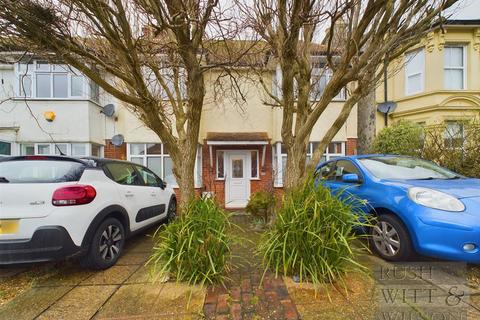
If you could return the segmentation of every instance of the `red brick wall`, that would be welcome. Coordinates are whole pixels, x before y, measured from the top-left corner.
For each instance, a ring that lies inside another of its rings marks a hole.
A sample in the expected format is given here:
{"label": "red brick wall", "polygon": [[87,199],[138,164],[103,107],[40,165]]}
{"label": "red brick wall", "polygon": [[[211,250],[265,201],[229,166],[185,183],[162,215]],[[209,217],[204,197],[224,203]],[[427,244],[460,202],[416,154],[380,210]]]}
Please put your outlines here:
{"label": "red brick wall", "polygon": [[126,150],[126,143],[122,144],[122,146],[118,147],[113,145],[110,140],[105,140],[104,155],[105,158],[107,158],[125,160],[127,159]]}
{"label": "red brick wall", "polygon": [[346,155],[356,155],[357,153],[357,138],[347,138],[346,147]]}
{"label": "red brick wall", "polygon": [[266,145],[265,152],[265,162],[263,167],[262,164],[262,160],[263,146],[245,145],[238,146],[236,145],[216,146],[212,146],[212,155],[213,165],[210,167],[210,159],[209,146],[204,142],[202,150],[202,173],[203,177],[204,191],[210,191],[214,193],[215,197],[221,205],[225,205],[225,181],[223,180],[216,179],[216,154],[217,150],[258,150],[259,154],[259,180],[250,180],[251,186],[251,193],[252,193],[262,190],[269,191],[273,191],[272,150],[272,145]]}

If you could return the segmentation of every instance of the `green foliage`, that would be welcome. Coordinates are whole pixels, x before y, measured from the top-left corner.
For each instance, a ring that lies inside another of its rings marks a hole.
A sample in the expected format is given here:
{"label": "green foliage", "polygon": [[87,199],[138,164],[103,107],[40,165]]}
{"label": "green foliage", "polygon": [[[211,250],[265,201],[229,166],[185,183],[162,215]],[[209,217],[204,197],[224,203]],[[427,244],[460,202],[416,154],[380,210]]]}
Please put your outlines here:
{"label": "green foliage", "polygon": [[272,227],[263,237],[258,248],[258,252],[262,257],[265,267],[272,270],[277,274],[300,276],[301,281],[311,281],[316,285],[330,283],[340,279],[347,271],[363,269],[354,259],[355,251],[352,246],[352,241],[360,237],[353,232],[353,227],[365,225],[355,213],[350,200],[341,201],[338,197],[332,196],[328,190],[321,186],[315,187],[313,177],[309,177],[302,185],[290,189],[284,198],[284,202],[277,214],[275,222]]}
{"label": "green foliage", "polygon": [[412,122],[406,121],[399,121],[393,125],[385,128],[379,132],[373,144],[373,152],[383,154],[399,154],[415,156],[419,154],[423,144],[423,130],[421,126]]}
{"label": "green foliage", "polygon": [[185,281],[191,284],[207,285],[223,281],[225,272],[230,268],[229,261],[231,254],[231,245],[232,241],[228,232],[231,225],[228,219],[228,214],[212,199],[194,199],[186,208],[179,218],[168,225],[164,230],[158,231],[155,237],[156,242],[149,262],[152,266],[152,272],[155,277],[162,277],[167,276],[174,277],[178,281]]}
{"label": "green foliage", "polygon": [[248,203],[246,207],[246,212],[250,214],[256,218],[262,219],[264,223],[267,223],[273,213],[275,206],[275,198],[273,192],[259,191],[252,194]]}

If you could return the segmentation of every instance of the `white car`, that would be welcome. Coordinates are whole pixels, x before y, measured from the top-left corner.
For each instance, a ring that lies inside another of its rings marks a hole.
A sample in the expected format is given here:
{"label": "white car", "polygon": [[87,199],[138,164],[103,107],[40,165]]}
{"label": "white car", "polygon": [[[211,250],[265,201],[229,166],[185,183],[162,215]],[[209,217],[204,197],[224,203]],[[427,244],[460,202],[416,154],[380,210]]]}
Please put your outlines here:
{"label": "white car", "polygon": [[148,168],[134,163],[109,159],[91,158],[79,159],[60,156],[21,156],[0,159],[0,265],[56,260],[75,255],[79,255],[84,266],[95,269],[105,269],[115,264],[122,252],[125,240],[133,234],[162,221],[174,219],[176,215],[176,198],[172,189],[166,187],[165,183]]}

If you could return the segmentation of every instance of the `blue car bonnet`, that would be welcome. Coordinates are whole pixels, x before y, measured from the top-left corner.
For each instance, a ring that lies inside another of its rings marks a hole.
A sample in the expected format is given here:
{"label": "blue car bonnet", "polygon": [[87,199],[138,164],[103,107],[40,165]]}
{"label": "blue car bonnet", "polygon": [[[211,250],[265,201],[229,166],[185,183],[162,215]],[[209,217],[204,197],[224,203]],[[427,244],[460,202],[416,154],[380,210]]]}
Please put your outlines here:
{"label": "blue car bonnet", "polygon": [[450,194],[460,199],[465,198],[480,197],[480,179],[433,179],[431,180],[382,180],[382,183],[388,183],[388,184],[401,186],[406,188],[413,187],[421,187],[428,188],[440,191],[445,193]]}

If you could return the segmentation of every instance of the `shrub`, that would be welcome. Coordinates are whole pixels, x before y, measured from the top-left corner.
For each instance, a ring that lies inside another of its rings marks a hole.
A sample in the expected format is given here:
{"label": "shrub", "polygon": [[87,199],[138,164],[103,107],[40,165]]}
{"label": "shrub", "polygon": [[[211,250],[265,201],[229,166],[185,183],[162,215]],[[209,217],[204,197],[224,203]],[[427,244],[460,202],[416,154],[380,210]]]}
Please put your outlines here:
{"label": "shrub", "polygon": [[274,271],[276,275],[280,274],[294,276],[299,276],[301,281],[312,281],[315,285],[336,282],[346,271],[364,269],[354,261],[355,253],[351,242],[359,237],[352,231],[356,227],[365,225],[349,203],[331,195],[327,189],[321,186],[315,187],[314,180],[311,176],[303,184],[288,191],[284,198],[284,202],[277,214],[275,222],[272,227],[263,237],[258,248],[258,252],[262,257],[265,267]]}
{"label": "shrub", "polygon": [[246,207],[246,212],[259,219],[262,219],[264,223],[268,222],[273,213],[275,205],[275,198],[272,192],[259,191],[252,194],[248,203]]}
{"label": "shrub", "polygon": [[373,143],[373,152],[383,154],[398,154],[416,156],[421,152],[423,141],[423,130],[421,126],[415,123],[407,121],[400,121],[390,126],[385,128],[379,132]]}
{"label": "shrub", "polygon": [[163,230],[159,230],[155,236],[155,245],[149,262],[152,266],[152,272],[155,277],[162,277],[167,276],[174,277],[178,281],[185,281],[191,284],[197,284],[206,285],[218,282],[223,282],[225,272],[229,270],[229,260],[231,253],[231,241],[228,231],[230,224],[227,213],[219,207],[213,199],[195,199],[188,205],[179,218],[172,222]]}

